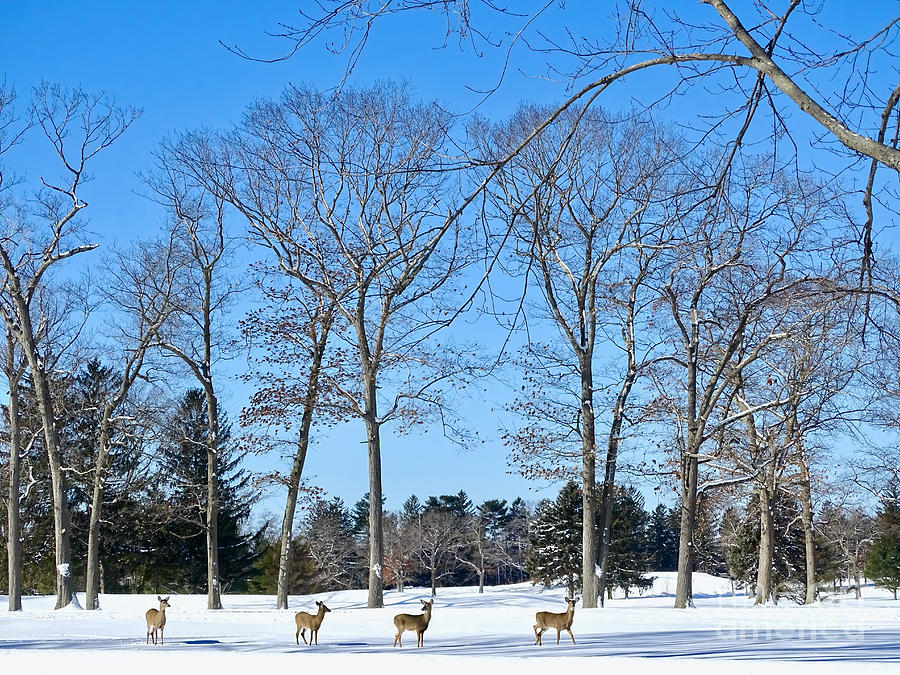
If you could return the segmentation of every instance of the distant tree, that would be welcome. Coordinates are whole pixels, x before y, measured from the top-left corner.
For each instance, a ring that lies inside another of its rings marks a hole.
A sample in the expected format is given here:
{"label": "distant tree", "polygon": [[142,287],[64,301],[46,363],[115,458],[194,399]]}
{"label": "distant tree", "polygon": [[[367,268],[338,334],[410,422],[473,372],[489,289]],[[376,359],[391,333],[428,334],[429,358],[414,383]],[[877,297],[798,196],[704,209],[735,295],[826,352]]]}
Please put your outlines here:
{"label": "distant tree", "polygon": [[295,518],[299,497],[314,495],[315,489],[303,482],[303,473],[314,427],[341,419],[342,409],[335,403],[341,398],[334,387],[324,385],[328,378],[327,367],[338,380],[343,369],[342,350],[331,349],[331,359],[326,359],[329,336],[334,330],[335,306],[325,299],[314,295],[304,286],[287,279],[280,283],[270,281],[268,271],[262,267],[257,284],[263,303],[252,309],[241,323],[242,332],[247,342],[257,348],[262,355],[250,356],[251,369],[242,377],[256,387],[240,418],[245,440],[260,454],[268,453],[274,447],[290,459],[291,472],[272,471],[270,480],[287,487],[281,529],[279,571],[276,607],[287,610],[292,561]]}
{"label": "distant tree", "polygon": [[650,562],[650,569],[656,571],[673,571],[677,570],[678,542],[678,533],[673,524],[673,517],[670,509],[663,504],[659,504],[650,514],[647,532],[647,541],[648,555]]}
{"label": "distant tree", "polygon": [[882,534],[874,542],[866,560],[865,569],[866,576],[873,580],[876,584],[884,587],[892,591],[895,601],[897,597],[897,591],[900,586],[900,540],[888,534]]}
{"label": "distant tree", "polygon": [[[453,572],[448,563],[454,560],[457,552],[464,542],[463,521],[448,508],[444,508],[436,498],[429,498],[424,512],[418,520],[417,536],[419,544],[416,553],[420,563],[430,576],[431,596],[436,596],[437,581]],[[434,508],[429,508],[427,504],[433,501],[439,504]]]}
{"label": "distant tree", "polygon": [[[254,566],[255,573],[248,585],[248,593],[269,595],[278,592],[280,579],[281,537],[268,532],[262,542],[262,548]],[[292,563],[284,585],[288,594],[307,595],[318,591],[315,581],[317,573],[315,563],[310,554],[308,543],[299,537],[294,537],[290,542],[291,550],[290,554]]]}
{"label": "distant tree", "polygon": [[530,528],[530,547],[526,561],[526,565],[534,583],[540,583],[547,587],[560,583],[565,583],[570,598],[581,588],[582,501],[580,487],[574,482],[569,482],[562,489],[554,502],[544,501],[539,505]]}
{"label": "distant tree", "polygon": [[301,524],[301,532],[317,570],[316,585],[318,590],[335,590],[352,588],[361,568],[361,561],[353,534],[352,517],[340,498],[336,497],[330,500],[317,500],[304,517]]}
{"label": "distant tree", "polygon": [[650,588],[653,579],[645,576],[649,568],[647,533],[649,517],[643,507],[644,501],[640,493],[632,486],[617,488],[611,524],[609,556],[609,583],[608,592],[611,598],[612,587],[623,588],[627,599],[631,587],[641,589]]}
{"label": "distant tree", "polygon": [[207,503],[208,453],[210,446],[216,461],[213,469],[217,475],[218,576],[222,587],[236,591],[245,589],[253,573],[253,566],[259,547],[261,532],[247,532],[246,527],[256,495],[250,484],[250,474],[242,470],[241,463],[243,458],[232,438],[227,418],[220,412],[216,421],[217,434],[215,444],[211,446],[208,437],[210,430],[205,396],[202,390],[192,389],[186,392],[168,423],[168,431],[160,447],[160,473],[162,501],[171,511],[171,522],[162,535],[161,551],[156,552],[157,557],[175,566],[173,582],[188,592],[201,592],[207,588]]}
{"label": "distant tree", "polygon": [[419,515],[410,515],[403,512],[398,514],[392,513],[385,513],[385,582],[389,584],[392,580],[398,591],[402,592],[407,581],[412,575],[415,569],[417,560],[416,553],[420,545],[418,537],[419,525]]}
{"label": "distant tree", "polygon": [[[789,585],[805,585],[805,537],[800,517],[800,507],[796,500],[780,491],[777,496],[778,502],[773,512],[774,538],[772,565],[773,597],[777,603],[778,594],[789,591]],[[760,503],[758,496],[754,492],[738,525],[726,536],[726,559],[729,572],[735,578],[752,586],[756,584],[759,561],[760,533],[759,513]]]}
{"label": "distant tree", "polygon": [[[879,533],[872,546],[866,559],[865,570],[866,576],[872,579],[875,583],[892,591],[896,601],[897,597],[897,591],[900,586],[900,504],[894,499],[884,501],[882,510],[878,515],[878,529]],[[898,496],[899,491],[895,485],[889,490],[893,497]]]}

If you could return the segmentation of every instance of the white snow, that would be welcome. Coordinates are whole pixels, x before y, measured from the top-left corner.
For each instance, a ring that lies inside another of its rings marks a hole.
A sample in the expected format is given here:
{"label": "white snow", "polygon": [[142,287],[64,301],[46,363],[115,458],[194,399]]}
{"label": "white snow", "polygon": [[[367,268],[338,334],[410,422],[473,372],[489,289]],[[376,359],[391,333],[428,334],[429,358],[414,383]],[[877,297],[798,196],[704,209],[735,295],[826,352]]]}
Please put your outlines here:
{"label": "white snow", "polygon": [[[830,674],[895,672],[900,661],[900,605],[888,592],[868,586],[859,602],[850,594],[834,594],[807,608],[783,601],[777,606],[753,607],[751,597],[731,595],[731,581],[700,574],[694,576],[695,609],[672,609],[676,573],[656,573],[653,588],[626,600],[619,596],[597,609],[576,607],[573,626],[576,646],[564,632],[558,646],[551,632],[544,635],[543,647],[535,646],[532,626],[536,610],[565,611],[565,588],[546,590],[526,584],[487,588],[481,596],[474,587],[438,589],[432,621],[424,637],[425,648],[392,648],[395,613],[418,613],[429,589],[385,590],[385,609],[366,610],[367,590],[345,591],[290,598],[291,610],[275,610],[275,596],[222,596],[224,610],[206,610],[206,595],[170,596],[164,646],[145,645],[145,611],[158,605],[155,595],[102,595],[102,611],[54,611],[54,596],[24,597],[22,612],[0,612],[0,671],[59,674],[86,658],[92,672],[126,671],[131,675],[166,670],[244,674],[249,669],[300,669],[304,672],[390,672],[458,673],[461,669],[543,675],[549,672],[690,675],[753,673]],[[314,600],[323,600],[331,610],[320,629],[318,646],[295,645],[293,616],[298,610],[315,611]]]}
{"label": "white snow", "polygon": [[68,577],[70,573],[70,567],[69,563],[63,563],[56,566],[56,568],[60,576],[64,577]]}

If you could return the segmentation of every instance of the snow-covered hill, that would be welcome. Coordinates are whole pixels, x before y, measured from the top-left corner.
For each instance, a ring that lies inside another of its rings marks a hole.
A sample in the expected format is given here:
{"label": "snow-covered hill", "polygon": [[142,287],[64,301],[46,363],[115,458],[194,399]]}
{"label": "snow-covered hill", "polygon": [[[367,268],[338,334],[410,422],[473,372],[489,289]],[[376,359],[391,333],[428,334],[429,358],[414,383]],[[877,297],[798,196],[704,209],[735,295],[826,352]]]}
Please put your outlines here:
{"label": "snow-covered hill", "polygon": [[[3,666],[20,666],[21,672],[57,674],[67,670],[123,671],[128,675],[159,670],[182,672],[197,669],[240,674],[250,669],[291,667],[341,673],[357,671],[373,673],[414,669],[420,673],[456,673],[467,667],[479,673],[493,667],[517,673],[592,672],[596,669],[626,668],[626,675],[663,670],[667,673],[804,672],[826,673],[893,670],[900,664],[900,604],[880,589],[866,588],[861,602],[846,596],[833,596],[810,608],[783,603],[776,607],[753,607],[750,598],[734,595],[730,581],[700,574],[694,575],[695,609],[673,610],[674,573],[656,573],[653,587],[640,596],[612,599],[603,609],[576,608],[573,630],[577,645],[564,633],[558,647],[553,633],[544,635],[544,647],[534,646],[534,613],[539,610],[564,611],[564,589],[543,590],[527,584],[488,588],[482,596],[473,588],[439,589],[424,648],[416,651],[414,633],[406,636],[403,649],[393,648],[393,616],[400,612],[418,613],[428,589],[386,592],[384,609],[367,610],[365,591],[347,591],[291,598],[291,610],[275,610],[273,596],[224,596],[224,611],[206,611],[205,596],[171,596],[163,648],[145,645],[144,611],[157,605],[155,596],[103,595],[101,611],[52,610],[53,597],[27,597],[21,613],[0,612],[0,672],[15,672]],[[331,610],[321,627],[318,647],[295,646],[293,614],[300,609],[314,610],[314,600],[324,600]]]}

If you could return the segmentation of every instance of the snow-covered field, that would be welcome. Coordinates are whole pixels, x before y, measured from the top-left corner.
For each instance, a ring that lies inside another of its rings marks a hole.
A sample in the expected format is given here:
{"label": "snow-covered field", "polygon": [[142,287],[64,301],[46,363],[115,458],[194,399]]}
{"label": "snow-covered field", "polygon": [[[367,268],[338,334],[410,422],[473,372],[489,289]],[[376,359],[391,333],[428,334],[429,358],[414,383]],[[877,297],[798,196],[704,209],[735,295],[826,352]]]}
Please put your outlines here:
{"label": "snow-covered field", "polygon": [[[809,608],[783,603],[776,607],[755,607],[742,595],[732,597],[730,581],[695,574],[695,609],[673,610],[674,573],[658,573],[653,589],[638,597],[613,599],[603,610],[576,608],[573,629],[577,645],[564,633],[558,647],[553,633],[544,635],[544,646],[534,646],[534,612],[540,610],[565,611],[564,590],[543,591],[528,584],[489,588],[480,596],[475,588],[439,589],[424,648],[416,650],[415,633],[405,633],[403,649],[393,648],[393,616],[400,612],[418,613],[428,590],[387,591],[384,610],[367,610],[365,591],[347,591],[291,598],[291,610],[275,610],[273,596],[225,596],[223,611],[206,611],[205,596],[171,596],[163,646],[145,645],[144,611],[158,605],[154,596],[103,595],[100,611],[52,610],[52,597],[26,597],[22,613],[3,612],[7,599],[0,595],[0,672],[57,673],[73,670],[125,673],[174,672],[246,673],[268,675],[263,669],[297,668],[303,672],[370,673],[390,672],[455,673],[468,669],[472,675],[490,671],[524,673],[704,673],[817,673],[896,672],[900,662],[900,603],[892,600],[889,593],[869,587],[860,602],[847,595],[834,595]],[[324,600],[331,610],[321,627],[318,646],[295,645],[293,614],[300,610],[314,611],[314,600]]]}

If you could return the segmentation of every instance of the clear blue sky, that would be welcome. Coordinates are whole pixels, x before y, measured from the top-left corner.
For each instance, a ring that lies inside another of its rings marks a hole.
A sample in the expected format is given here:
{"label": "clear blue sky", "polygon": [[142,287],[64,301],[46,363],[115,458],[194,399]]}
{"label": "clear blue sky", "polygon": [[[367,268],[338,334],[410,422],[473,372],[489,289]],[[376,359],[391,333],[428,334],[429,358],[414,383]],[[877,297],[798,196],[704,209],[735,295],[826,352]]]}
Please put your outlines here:
{"label": "clear blue sky", "polygon": [[[85,192],[92,229],[104,244],[154,231],[163,216],[157,206],[140,196],[138,173],[150,166],[152,149],[166,133],[197,127],[224,127],[235,121],[253,99],[275,97],[289,82],[311,82],[322,87],[335,85],[343,71],[344,60],[312,48],[283,63],[263,64],[245,61],[223,49],[218,41],[237,44],[253,55],[272,56],[284,47],[264,34],[280,21],[294,22],[299,0],[252,3],[236,0],[162,0],[155,2],[89,1],[22,2],[0,1],[0,75],[26,98],[28,89],[42,80],[108,92],[121,103],[144,109],[143,116],[94,168],[95,179]],[[395,439],[384,429],[384,489],[389,508],[396,508],[412,492],[422,497],[465,489],[476,502],[487,498],[544,497],[552,492],[529,493],[530,484],[507,473],[506,451],[496,439],[495,409],[502,394],[493,390],[465,407],[488,442],[465,454],[433,433],[422,437]],[[436,98],[453,110],[465,110],[481,98],[466,87],[489,88],[501,70],[496,53],[477,59],[470,49],[461,49],[454,38],[442,49],[440,15],[418,15],[392,21],[377,31],[353,77],[361,83],[380,78],[408,79],[423,98]],[[336,432],[312,449],[307,473],[331,494],[341,496],[350,504],[367,490],[364,434],[360,423]],[[498,116],[511,112],[521,98],[548,102],[565,96],[563,84],[542,78],[541,57],[521,50],[503,88],[480,109],[485,115]],[[588,35],[609,19],[596,8],[604,3],[572,1],[550,9],[550,18],[557,30],[565,23]],[[613,109],[629,107],[630,96],[653,93],[671,73],[638,77],[610,91],[603,104]],[[230,365],[227,408],[234,419],[247,394],[233,376],[237,363]],[[34,177],[42,159],[19,154],[20,165]],[[670,5],[684,12],[710,12],[709,8],[693,1]],[[697,108],[697,100],[675,101],[669,115]],[[281,496],[266,502],[268,510],[279,512]]]}

